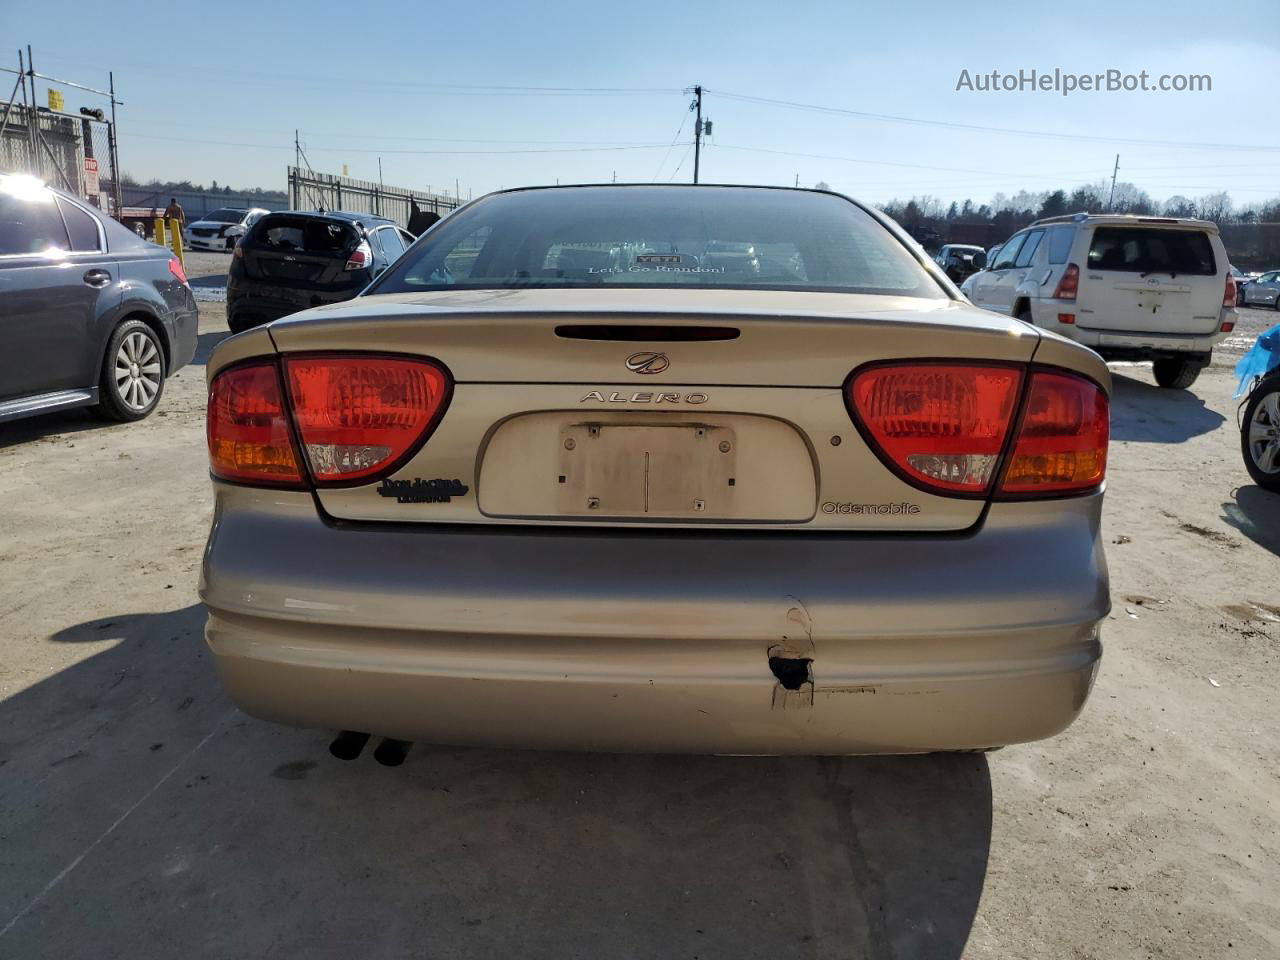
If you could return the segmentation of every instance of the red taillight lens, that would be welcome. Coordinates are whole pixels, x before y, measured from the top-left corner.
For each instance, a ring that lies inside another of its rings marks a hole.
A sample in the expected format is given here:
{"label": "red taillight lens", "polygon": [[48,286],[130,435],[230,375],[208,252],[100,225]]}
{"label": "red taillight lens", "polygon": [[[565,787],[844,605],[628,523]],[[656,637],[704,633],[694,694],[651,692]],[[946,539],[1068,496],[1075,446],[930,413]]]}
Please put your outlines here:
{"label": "red taillight lens", "polygon": [[170,273],[180,282],[184,284],[188,284],[188,279],[180,262],[175,257],[168,260],[168,268]]}
{"label": "red taillight lens", "polygon": [[234,367],[217,375],[210,386],[207,416],[207,439],[212,473],[219,478],[264,485],[299,487],[304,483],[290,433],[277,369],[273,361]]}
{"label": "red taillight lens", "polygon": [[372,265],[372,251],[367,241],[362,241],[350,254],[348,259],[344,267],[344,271],[349,271],[367,268]]}
{"label": "red taillight lens", "polygon": [[989,489],[1012,419],[1023,373],[1017,368],[989,365],[906,363],[865,368],[853,376],[847,388],[851,413],[857,425],[886,464],[913,484],[941,493],[985,494]]}
{"label": "red taillight lens", "polygon": [[1226,281],[1222,306],[1235,308],[1237,299],[1237,284],[1234,276],[1228,273],[1226,277]]}
{"label": "red taillight lens", "polygon": [[421,444],[445,410],[452,384],[444,369],[426,360],[372,356],[287,356],[283,362],[293,416],[314,482],[321,486],[340,486],[368,482],[378,474],[388,472]]}
{"label": "red taillight lens", "polygon": [[1077,299],[1079,280],[1079,267],[1075,264],[1070,262],[1065,269],[1052,296],[1057,299],[1072,300]]}
{"label": "red taillight lens", "polygon": [[1092,381],[1070,374],[1039,370],[1032,373],[1018,434],[998,493],[1016,497],[1086,492],[1099,486],[1104,480],[1109,433],[1109,401],[1104,391]]}

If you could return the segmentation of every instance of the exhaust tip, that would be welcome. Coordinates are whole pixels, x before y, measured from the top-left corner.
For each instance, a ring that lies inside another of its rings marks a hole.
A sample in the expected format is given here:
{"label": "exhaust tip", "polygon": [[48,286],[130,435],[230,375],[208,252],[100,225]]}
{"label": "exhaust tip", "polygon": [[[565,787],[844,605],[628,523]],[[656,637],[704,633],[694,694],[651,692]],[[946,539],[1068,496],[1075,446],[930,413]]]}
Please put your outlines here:
{"label": "exhaust tip", "polygon": [[348,761],[356,759],[362,752],[370,738],[370,733],[347,730],[340,732],[330,744],[329,749],[332,756],[341,760]]}
{"label": "exhaust tip", "polygon": [[374,759],[383,766],[394,767],[402,764],[412,746],[411,742],[385,738],[374,751]]}

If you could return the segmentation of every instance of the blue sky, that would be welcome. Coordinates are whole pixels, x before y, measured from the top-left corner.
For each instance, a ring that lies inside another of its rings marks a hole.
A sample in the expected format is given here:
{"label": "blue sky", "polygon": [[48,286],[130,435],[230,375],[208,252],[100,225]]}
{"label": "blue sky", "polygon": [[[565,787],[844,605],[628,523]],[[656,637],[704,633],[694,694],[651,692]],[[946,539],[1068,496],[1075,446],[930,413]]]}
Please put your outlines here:
{"label": "blue sky", "polygon": [[[1239,2],[1227,7],[1177,2],[1034,4],[928,3],[603,3],[513,2],[437,5],[418,2],[176,3],[151,13],[108,13],[100,2],[63,1],[56,8],[10,3],[0,15],[0,37],[33,47],[38,71],[98,86],[113,69],[120,98],[121,165],[136,176],[283,188],[297,127],[314,168],[376,180],[380,154],[385,182],[438,190],[459,180],[463,195],[534,183],[688,179],[692,123],[683,89],[701,82],[714,133],[703,155],[703,182],[826,183],[872,203],[923,194],[982,203],[998,191],[1039,190],[1108,178],[1118,151],[1121,176],[1159,198],[1228,190],[1237,205],[1280,196],[1280,126],[1274,105],[1280,46],[1275,2]],[[955,90],[960,73],[1031,69],[1211,74],[1209,93],[981,93]],[[852,117],[729,99],[726,93],[936,121],[1062,134],[1062,139]],[[624,88],[642,93],[518,92],[461,87]],[[1109,142],[1117,138],[1195,144],[1191,147]],[[90,101],[66,89],[71,109]]]}

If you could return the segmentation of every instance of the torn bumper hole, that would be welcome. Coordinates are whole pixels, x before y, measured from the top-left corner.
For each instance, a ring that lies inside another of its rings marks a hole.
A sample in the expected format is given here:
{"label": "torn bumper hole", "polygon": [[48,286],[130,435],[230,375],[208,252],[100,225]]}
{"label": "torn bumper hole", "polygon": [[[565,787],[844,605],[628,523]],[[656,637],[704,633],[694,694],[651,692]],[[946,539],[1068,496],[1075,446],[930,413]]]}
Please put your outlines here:
{"label": "torn bumper hole", "polygon": [[807,683],[812,683],[811,659],[774,656],[770,656],[768,660],[769,668],[784,689],[792,691],[799,690]]}

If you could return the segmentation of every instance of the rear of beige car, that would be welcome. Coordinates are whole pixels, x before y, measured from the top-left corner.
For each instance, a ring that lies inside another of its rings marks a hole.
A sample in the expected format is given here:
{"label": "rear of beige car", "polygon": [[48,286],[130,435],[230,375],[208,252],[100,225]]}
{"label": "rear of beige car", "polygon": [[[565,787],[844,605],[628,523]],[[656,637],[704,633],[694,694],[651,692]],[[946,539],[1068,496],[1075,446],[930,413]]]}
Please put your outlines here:
{"label": "rear of beige car", "polygon": [[[445,289],[369,295],[262,327],[221,344],[210,362],[210,450],[217,504],[200,586],[209,612],[207,637],[225,687],[247,712],[271,720],[413,741],[549,748],[759,754],[857,754],[981,749],[1054,735],[1081,711],[1101,656],[1098,626],[1110,607],[1099,526],[1106,441],[1107,369],[1092,352],[1012,321],[940,296],[686,285],[465,289],[456,264]],[[608,249],[597,262],[642,264],[693,254]],[[585,240],[564,262],[589,260]]]}

